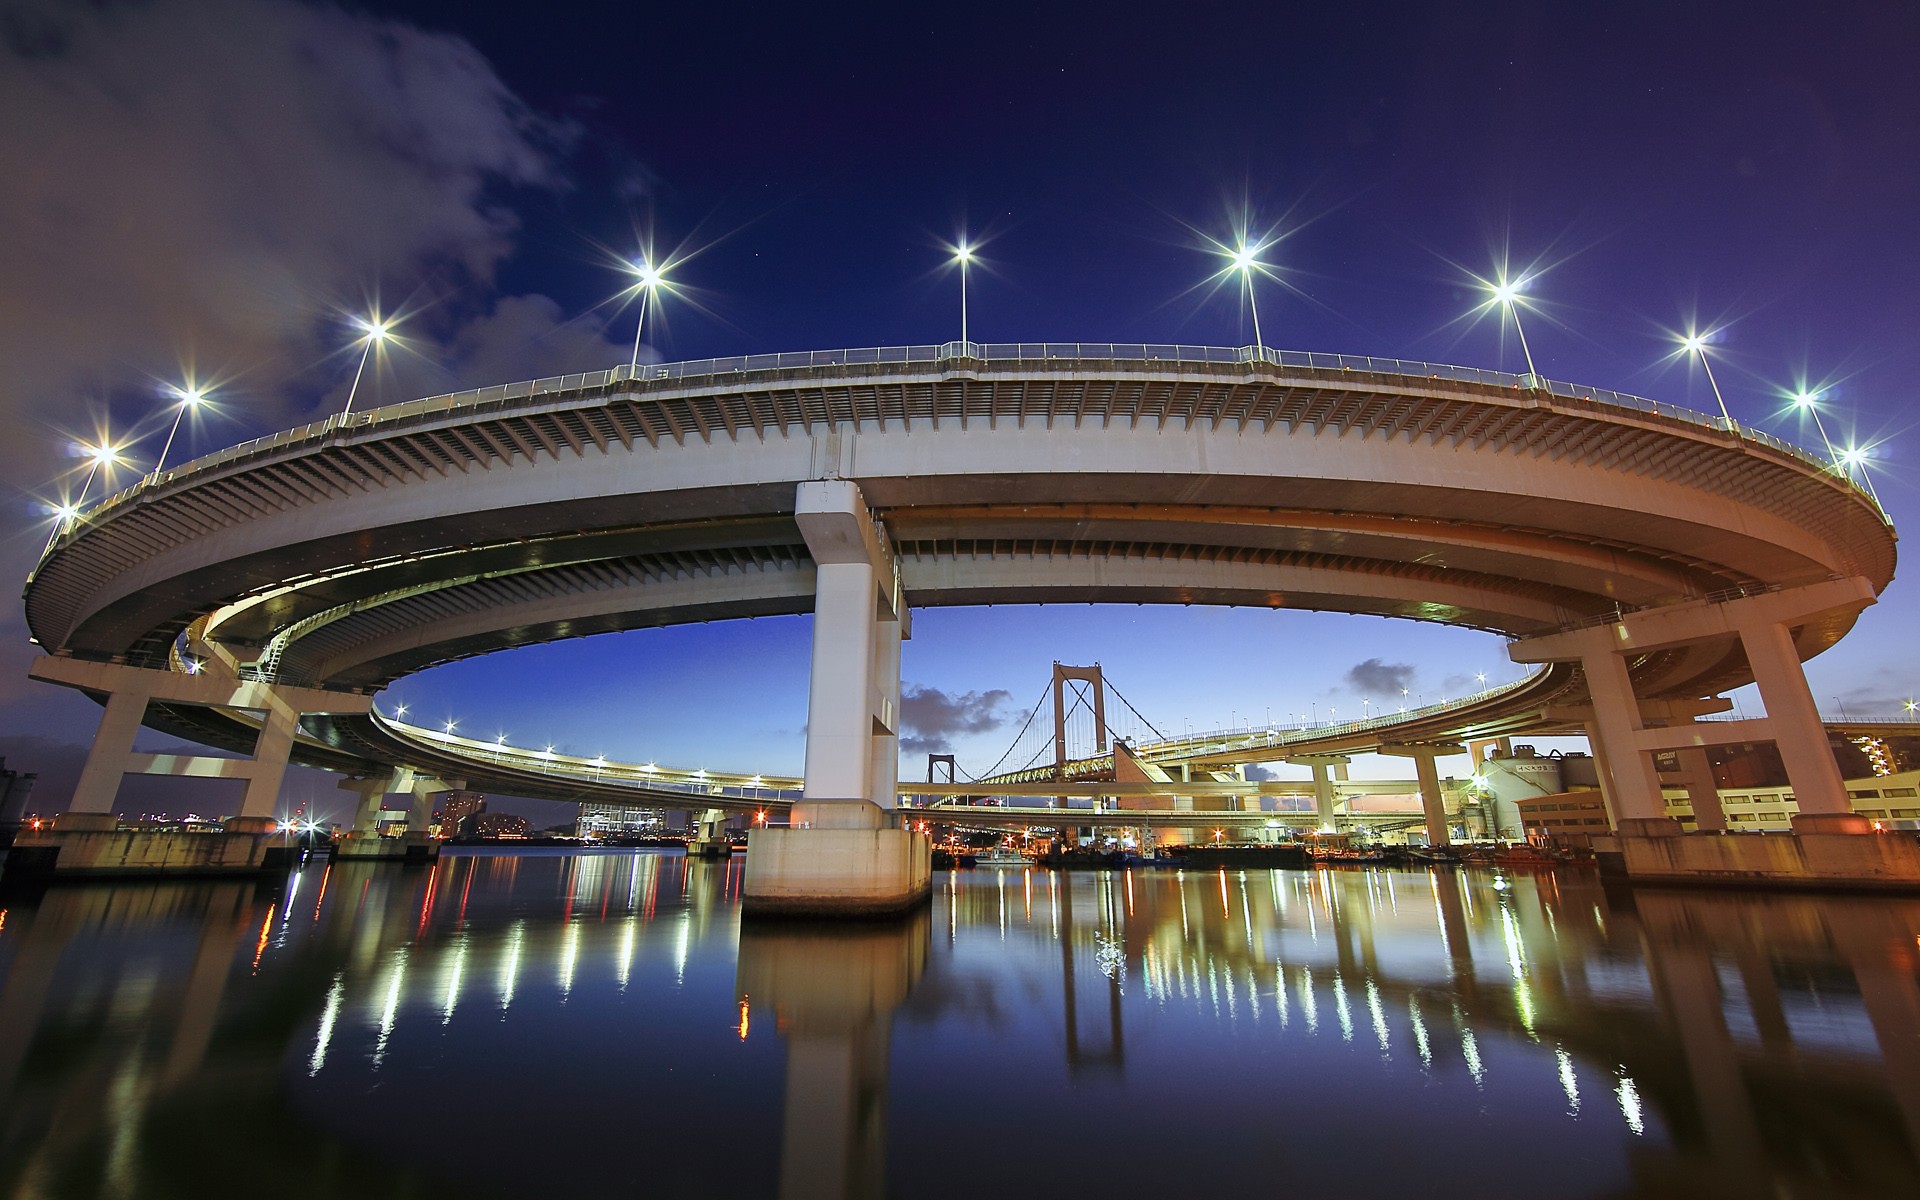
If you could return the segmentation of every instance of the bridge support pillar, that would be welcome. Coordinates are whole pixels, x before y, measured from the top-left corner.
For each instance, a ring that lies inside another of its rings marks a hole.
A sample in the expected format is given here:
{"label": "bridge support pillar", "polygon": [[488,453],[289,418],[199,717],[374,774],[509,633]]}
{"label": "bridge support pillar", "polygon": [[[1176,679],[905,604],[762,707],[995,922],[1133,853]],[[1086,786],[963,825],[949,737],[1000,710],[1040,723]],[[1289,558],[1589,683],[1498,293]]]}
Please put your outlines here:
{"label": "bridge support pillar", "polygon": [[1405,745],[1381,747],[1381,753],[1392,756],[1409,757],[1414,760],[1428,843],[1435,847],[1450,844],[1450,830],[1436,763],[1438,756],[1465,753],[1464,747],[1456,745]]}
{"label": "bridge support pillar", "polygon": [[1324,832],[1333,832],[1336,824],[1336,794],[1334,786],[1335,779],[1344,779],[1347,765],[1352,761],[1347,756],[1333,755],[1303,755],[1285,759],[1289,764],[1309,766],[1313,782],[1317,827]]}
{"label": "bridge support pillar", "polygon": [[1694,816],[1696,831],[1724,831],[1727,825],[1708,751],[1703,746],[1677,751],[1676,758]]}
{"label": "bridge support pillar", "polygon": [[[1920,891],[1920,847],[1904,835],[1874,835],[1870,822],[1854,814],[1802,667],[1794,630],[1825,621],[1850,620],[1876,597],[1871,582],[1856,576],[1722,600],[1700,600],[1630,613],[1599,627],[1575,629],[1514,642],[1509,651],[1516,662],[1581,661],[1594,706],[1585,721],[1599,762],[1617,835],[1595,842],[1601,867],[1635,881]],[[1649,755],[1669,751],[1690,751],[1718,742],[1765,739],[1777,745],[1800,807],[1791,837],[1727,834],[1711,837],[1676,837],[1680,824],[1666,816]],[[1711,729],[1689,723],[1649,728],[1633,693],[1626,658],[1702,641],[1723,644],[1731,639],[1743,648],[1768,713],[1765,718],[1720,723]]]}
{"label": "bridge support pillar", "polygon": [[689,844],[688,853],[690,857],[711,858],[725,858],[730,856],[732,848],[727,836],[725,825],[731,815],[727,810],[719,808],[708,808],[698,821],[696,836]]}
{"label": "bridge support pillar", "polygon": [[[353,829],[337,842],[335,853],[341,858],[405,861],[416,863],[427,862],[437,857],[439,844],[429,833],[435,798],[460,787],[462,781],[445,781],[419,774],[412,768],[400,766],[388,773],[366,779],[343,781],[339,787],[360,794]],[[407,828],[401,837],[382,836],[380,815],[389,796],[407,796]]]}
{"label": "bridge support pillar", "polygon": [[799,485],[794,515],[816,567],[816,593],[803,796],[792,808],[789,829],[752,829],[741,895],[746,914],[873,915],[903,911],[930,899],[931,857],[927,839],[900,826],[896,818],[900,641],[909,634],[908,609],[887,535],[851,480],[817,480]]}
{"label": "bridge support pillar", "polygon": [[1775,621],[1751,621],[1740,626],[1740,638],[1756,680],[1799,811],[1792,824],[1796,832],[1867,833],[1871,823],[1854,812],[1787,624]]}
{"label": "bridge support pillar", "polygon": [[[278,795],[302,713],[365,713],[371,705],[369,697],[239,679],[216,668],[192,673],[48,656],[34,661],[29,677],[82,691],[105,702],[105,710],[68,809],[53,822],[53,828],[17,840],[8,862],[22,874],[112,874],[237,873],[275,869],[286,860],[284,841],[274,830]],[[122,778],[130,772],[246,781],[240,811],[226,823],[227,835],[183,834],[137,824],[122,828],[113,811]],[[150,703],[214,709],[258,723],[252,760],[133,753],[133,745]]]}

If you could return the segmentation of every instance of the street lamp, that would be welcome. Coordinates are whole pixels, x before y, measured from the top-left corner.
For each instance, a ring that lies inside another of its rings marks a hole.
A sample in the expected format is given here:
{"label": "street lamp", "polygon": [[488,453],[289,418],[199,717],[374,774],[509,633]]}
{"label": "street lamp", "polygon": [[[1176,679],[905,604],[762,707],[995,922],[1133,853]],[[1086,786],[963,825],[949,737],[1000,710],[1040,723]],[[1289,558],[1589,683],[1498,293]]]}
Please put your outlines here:
{"label": "street lamp", "polygon": [[74,522],[80,514],[87,494],[93,480],[103,467],[111,468],[121,462],[119,449],[103,442],[99,445],[82,445],[82,449],[91,463],[78,495],[70,501],[54,508],[56,520],[43,553],[50,551],[58,536]]}
{"label": "street lamp", "polygon": [[1513,320],[1522,348],[1527,367],[1529,384],[1537,384],[1538,379],[1519,315],[1519,296],[1528,281],[1524,277],[1511,281],[1503,279],[1489,287],[1494,301],[1503,306]]}
{"label": "street lamp", "polygon": [[637,375],[638,353],[650,300],[655,290],[664,283],[664,272],[643,259],[629,265],[629,269],[637,278],[636,288],[640,291],[640,309],[630,366],[630,379]]}
{"label": "street lamp", "polygon": [[1253,278],[1255,271],[1265,271],[1265,264],[1260,261],[1258,256],[1264,245],[1250,245],[1243,239],[1237,248],[1230,253],[1230,270],[1238,272],[1242,278],[1254,329],[1256,351],[1264,348],[1257,308],[1257,296]]}
{"label": "street lamp", "polygon": [[168,453],[182,421],[189,409],[197,409],[206,399],[205,391],[197,386],[191,385],[184,388],[174,389],[178,402],[176,414],[158,459],[153,469],[152,477],[157,477],[163,468]]}
{"label": "street lamp", "polygon": [[1852,480],[1854,468],[1858,469],[1860,482],[1877,507],[1884,509],[1877,497],[1866,468],[1869,456],[1865,448],[1851,446],[1839,453],[1837,461],[1847,469],[1847,477]]}
{"label": "street lamp", "polygon": [[953,261],[959,263],[961,283],[961,341],[963,345],[969,343],[968,310],[968,280],[970,264],[973,259],[973,251],[963,239],[955,248]]}
{"label": "street lamp", "polygon": [[1697,355],[1705,371],[1723,419],[1726,428],[1737,433],[1712,371],[1706,349],[1708,342],[1708,335],[1693,333],[1681,339],[1681,344],[1684,350]]}
{"label": "street lamp", "polygon": [[355,318],[356,323],[362,328],[363,353],[343,411],[343,416],[351,412],[360,382],[372,350],[378,344],[383,344],[390,335],[391,324],[376,317],[366,319]]}
{"label": "street lamp", "polygon": [[1828,455],[1831,466],[1838,466],[1838,456],[1821,420],[1818,405],[1819,393],[1802,389],[1793,395],[1793,402],[1795,407],[1812,415],[1816,426]]}

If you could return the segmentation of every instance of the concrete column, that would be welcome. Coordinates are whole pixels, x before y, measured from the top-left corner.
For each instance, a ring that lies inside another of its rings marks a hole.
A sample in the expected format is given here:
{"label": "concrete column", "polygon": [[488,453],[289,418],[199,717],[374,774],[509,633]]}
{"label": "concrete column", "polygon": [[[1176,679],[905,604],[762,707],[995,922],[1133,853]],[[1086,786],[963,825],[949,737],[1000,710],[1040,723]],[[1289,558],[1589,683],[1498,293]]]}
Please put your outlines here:
{"label": "concrete column", "polygon": [[873,717],[870,738],[869,799],[882,810],[894,810],[898,805],[899,728],[901,625],[897,617],[887,616],[875,620],[872,625],[872,671]]}
{"label": "concrete column", "polygon": [[1697,747],[1679,750],[1676,756],[1695,818],[1696,829],[1702,831],[1725,831],[1726,822],[1708,752],[1705,748]]}
{"label": "concrete column", "polygon": [[[378,814],[382,807],[387,788],[386,781],[378,779],[356,781],[349,788],[360,794],[360,801],[356,809],[352,832],[371,835],[377,832]],[[343,782],[342,787],[350,786]]]}
{"label": "concrete column", "polygon": [[1329,829],[1333,828],[1335,820],[1335,793],[1329,765],[1316,764],[1309,767],[1312,773],[1317,817],[1322,828]]}
{"label": "concrete column", "polygon": [[148,696],[144,691],[126,690],[111,692],[68,810],[69,813],[110,814],[148,703]]}
{"label": "concrete column", "polygon": [[243,818],[272,818],[277,811],[279,794],[300,717],[299,712],[275,706],[265,711],[253,756],[253,773],[249,779],[239,816]]}
{"label": "concrete column", "polygon": [[806,801],[871,799],[873,789],[873,769],[874,585],[874,567],[865,563],[837,563],[818,566],[817,574],[803,794]]}
{"label": "concrete column", "polygon": [[1429,844],[1433,846],[1450,844],[1450,833],[1437,771],[1435,751],[1422,748],[1413,755]]}
{"label": "concrete column", "polygon": [[803,796],[792,808],[790,829],[752,829],[741,892],[744,913],[830,916],[896,913],[925,902],[930,895],[930,845],[923,836],[891,824],[898,749],[899,643],[908,633],[908,610],[884,531],[851,481],[833,479],[802,482],[796,494],[795,519],[816,567],[816,599]]}
{"label": "concrete column", "polygon": [[425,836],[429,833],[432,822],[432,813],[436,796],[443,792],[422,791],[414,793],[409,802],[407,823],[408,833]]}
{"label": "concrete column", "polygon": [[1743,625],[1739,634],[1766,708],[1768,721],[1798,802],[1800,816],[1816,818],[1812,823],[1824,830],[1867,832],[1869,822],[1855,816],[1788,626],[1769,622]]}
{"label": "concrete column", "polygon": [[[1623,657],[1605,648],[1583,654],[1581,660],[1593,703],[1593,716],[1587,731],[1599,768],[1603,791],[1615,829],[1626,833],[1670,833],[1679,831],[1667,814],[1651,757],[1639,750],[1635,736],[1643,724]],[[1611,631],[1605,628],[1597,632],[1604,638]],[[1660,826],[1648,826],[1644,822],[1665,822]]]}
{"label": "concrete column", "polygon": [[1289,764],[1310,767],[1313,783],[1317,820],[1321,828],[1332,829],[1336,821],[1336,792],[1333,782],[1346,779],[1347,757],[1338,755],[1304,755],[1286,760]]}
{"label": "concrete column", "polygon": [[1457,745],[1392,745],[1379,748],[1382,754],[1400,757],[1411,757],[1414,761],[1429,844],[1435,846],[1450,844],[1450,833],[1435,760],[1441,755],[1463,753],[1464,747]]}

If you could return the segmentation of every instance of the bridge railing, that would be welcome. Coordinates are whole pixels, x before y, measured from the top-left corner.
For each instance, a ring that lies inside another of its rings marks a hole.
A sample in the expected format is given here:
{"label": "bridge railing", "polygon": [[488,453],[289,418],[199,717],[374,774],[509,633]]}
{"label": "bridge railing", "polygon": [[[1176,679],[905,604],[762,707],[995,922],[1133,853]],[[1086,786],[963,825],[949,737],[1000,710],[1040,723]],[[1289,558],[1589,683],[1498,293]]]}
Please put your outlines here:
{"label": "bridge railing", "polygon": [[1283,370],[1352,371],[1546,393],[1559,398],[1656,415],[1708,429],[1721,430],[1793,458],[1845,482],[1857,493],[1879,504],[1837,464],[1761,430],[1679,406],[1624,393],[1509,372],[1386,357],[1283,350],[1267,347],[1218,347],[1175,343],[1151,344],[1064,342],[1003,343],[948,342],[900,346],[757,354],[616,367],[437,395],[329,418],[232,446],[147,476],[69,519],[48,547],[49,551],[83,520],[95,520],[147,491],[218,467],[347,430],[360,430],[417,420],[434,414],[617,389],[623,384],[645,387],[773,371],[797,371],[867,365],[929,366],[946,364],[960,369],[975,363],[1054,365],[1070,362],[1137,362],[1168,365],[1269,365]]}
{"label": "bridge railing", "polygon": [[371,713],[376,724],[392,737],[460,757],[474,767],[581,782],[627,787],[637,791],[682,793],[692,798],[709,797],[755,801],[790,802],[802,798],[799,779],[660,766],[656,763],[637,764],[513,746],[501,739],[490,742],[467,738],[447,731],[412,725],[375,710]]}

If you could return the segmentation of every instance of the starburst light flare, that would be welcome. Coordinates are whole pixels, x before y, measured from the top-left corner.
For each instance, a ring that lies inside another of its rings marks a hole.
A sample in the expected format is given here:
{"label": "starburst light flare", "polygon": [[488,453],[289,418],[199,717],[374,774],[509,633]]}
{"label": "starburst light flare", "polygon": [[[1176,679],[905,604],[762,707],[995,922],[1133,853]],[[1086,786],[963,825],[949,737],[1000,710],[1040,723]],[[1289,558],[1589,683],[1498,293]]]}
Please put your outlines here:
{"label": "starburst light flare", "polygon": [[1710,359],[1706,351],[1711,335],[1692,332],[1680,338],[1680,343],[1684,351],[1697,355],[1705,371],[1722,417],[1724,427],[1737,435],[1738,431],[1733,422],[1711,369]]}
{"label": "starburst light flare", "polygon": [[629,264],[628,270],[636,277],[635,288],[640,292],[640,308],[630,365],[630,379],[637,375],[638,357],[644,325],[650,302],[657,289],[665,284],[664,268],[655,266],[644,258]]}
{"label": "starburst light flare", "polygon": [[369,357],[375,346],[384,343],[391,333],[392,323],[381,318],[376,314],[368,318],[354,318],[354,322],[363,330],[360,340],[364,343],[363,354],[356,372],[342,415],[351,413],[359,384]]}

